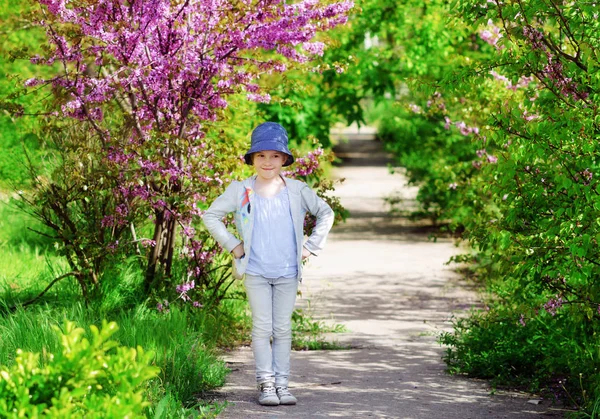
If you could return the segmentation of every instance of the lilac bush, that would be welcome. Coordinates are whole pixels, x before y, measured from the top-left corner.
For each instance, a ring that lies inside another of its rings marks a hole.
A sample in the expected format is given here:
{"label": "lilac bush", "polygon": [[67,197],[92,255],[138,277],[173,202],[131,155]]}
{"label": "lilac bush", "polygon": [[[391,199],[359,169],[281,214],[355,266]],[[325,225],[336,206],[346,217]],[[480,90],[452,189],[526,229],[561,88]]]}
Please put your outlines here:
{"label": "lilac bush", "polygon": [[[261,85],[260,76],[300,68],[323,53],[324,44],[314,39],[316,34],[344,23],[352,3],[308,0],[288,4],[279,0],[261,0],[257,2],[235,2],[215,0],[186,1],[38,0],[43,6],[35,23],[45,29],[48,42],[46,53],[32,58],[32,62],[57,68],[54,78],[30,78],[25,85],[37,89],[48,87],[54,99],[47,114],[56,117],[60,132],[65,125],[73,127],[67,144],[62,138],[62,172],[68,175],[39,186],[31,202],[64,200],[64,205],[36,212],[56,232],[71,265],[89,285],[96,285],[106,256],[120,250],[145,255],[145,291],[161,288],[163,278],[171,277],[177,251],[190,261],[191,276],[204,275],[215,253],[215,247],[194,230],[192,223],[216,189],[239,171],[230,163],[241,151],[235,147],[236,141],[214,133],[224,122],[230,97],[245,95],[249,101],[266,102],[270,95]],[[146,224],[151,220],[152,230],[146,237],[137,237]],[[77,196],[64,192],[83,189]],[[84,230],[79,223],[87,223]],[[182,245],[176,250],[178,239]]]}

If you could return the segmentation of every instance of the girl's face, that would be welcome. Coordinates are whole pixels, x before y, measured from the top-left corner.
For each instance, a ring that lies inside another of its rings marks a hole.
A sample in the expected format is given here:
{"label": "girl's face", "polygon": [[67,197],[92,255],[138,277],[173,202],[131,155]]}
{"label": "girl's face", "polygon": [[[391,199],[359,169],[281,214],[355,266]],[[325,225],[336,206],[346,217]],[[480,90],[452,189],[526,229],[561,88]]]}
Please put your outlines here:
{"label": "girl's face", "polygon": [[264,180],[270,180],[279,176],[282,167],[288,157],[286,154],[278,151],[270,150],[266,150],[264,151],[256,152],[253,156],[253,164],[258,177]]}

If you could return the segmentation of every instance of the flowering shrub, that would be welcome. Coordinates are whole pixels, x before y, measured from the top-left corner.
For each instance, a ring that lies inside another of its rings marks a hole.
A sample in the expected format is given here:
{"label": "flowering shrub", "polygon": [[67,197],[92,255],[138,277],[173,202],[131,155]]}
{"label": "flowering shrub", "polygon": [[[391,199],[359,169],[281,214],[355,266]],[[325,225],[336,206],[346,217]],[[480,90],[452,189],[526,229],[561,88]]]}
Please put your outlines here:
{"label": "flowering shrub", "polygon": [[[421,186],[419,197],[424,210],[460,229],[474,251],[455,259],[477,263],[475,273],[488,293],[487,309],[457,323],[455,333],[442,337],[448,345],[447,361],[453,370],[527,385],[531,388],[545,387],[562,392],[562,397],[591,414],[600,402],[600,375],[598,371],[597,337],[600,330],[600,287],[598,283],[599,192],[597,182],[598,161],[599,35],[598,8],[593,3],[529,1],[480,2],[460,0],[453,14],[456,25],[451,32],[435,25],[449,11],[443,2],[433,2],[416,21],[404,21],[393,38],[407,48],[406,62],[419,59],[420,70],[404,70],[417,80],[382,121],[384,138],[408,171],[410,179]],[[437,56],[446,59],[445,72],[441,72]],[[433,51],[436,46],[441,49],[431,58],[422,52]],[[413,42],[415,33],[425,34],[419,42]]]}
{"label": "flowering shrub", "polygon": [[[324,44],[313,39],[318,32],[328,30],[344,22],[352,3],[303,1],[290,4],[275,0],[255,4],[221,1],[174,2],[166,0],[120,2],[109,1],[39,0],[44,7],[35,22],[46,30],[48,43],[47,54],[34,56],[31,62],[48,65],[60,64],[59,74],[51,78],[31,78],[25,84],[31,88],[50,87],[55,99],[47,113],[59,119],[47,129],[59,138],[60,162],[53,178],[38,183],[34,196],[27,198],[43,221],[53,229],[84,290],[96,287],[104,265],[111,254],[135,252],[146,258],[146,291],[162,288],[163,279],[171,276],[177,253],[175,248],[178,238],[183,242],[182,251],[200,275],[211,262],[215,250],[196,235],[191,221],[201,213],[199,208],[223,182],[236,175],[225,161],[239,154],[234,142],[215,131],[228,113],[228,100],[240,94],[255,102],[269,101],[269,93],[260,86],[261,74],[282,73],[295,66],[300,67],[323,52]],[[147,224],[149,219],[153,228],[146,237],[137,237]],[[69,138],[61,137],[69,129]]]}

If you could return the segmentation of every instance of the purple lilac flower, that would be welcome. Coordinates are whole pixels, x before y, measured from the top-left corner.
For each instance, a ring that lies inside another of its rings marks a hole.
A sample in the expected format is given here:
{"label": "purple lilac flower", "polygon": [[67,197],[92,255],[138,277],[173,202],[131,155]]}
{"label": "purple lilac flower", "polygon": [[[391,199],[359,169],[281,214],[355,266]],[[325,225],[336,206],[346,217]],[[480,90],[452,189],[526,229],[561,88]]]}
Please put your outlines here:
{"label": "purple lilac flower", "polygon": [[488,22],[488,29],[485,29],[479,32],[480,38],[497,49],[502,49],[502,46],[499,46],[498,43],[503,36],[499,27],[495,25],[491,19]]}
{"label": "purple lilac flower", "polygon": [[564,301],[563,298],[557,295],[556,298],[552,298],[547,301],[543,306],[546,311],[553,316],[555,316],[557,312],[558,309],[562,307]]}
{"label": "purple lilac flower", "polygon": [[175,290],[179,293],[186,293],[195,287],[195,282],[193,279],[192,281],[178,285]]}
{"label": "purple lilac flower", "polygon": [[587,168],[584,171],[580,172],[580,173],[584,180],[584,185],[587,186],[589,185],[593,177],[593,173],[589,171],[589,168]]}

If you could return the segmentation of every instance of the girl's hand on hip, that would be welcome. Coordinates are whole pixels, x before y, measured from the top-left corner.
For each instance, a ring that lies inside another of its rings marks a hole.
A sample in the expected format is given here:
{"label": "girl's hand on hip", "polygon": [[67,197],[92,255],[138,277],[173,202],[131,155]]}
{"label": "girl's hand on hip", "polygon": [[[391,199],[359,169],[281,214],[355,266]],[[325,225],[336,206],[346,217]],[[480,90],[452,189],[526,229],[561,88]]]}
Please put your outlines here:
{"label": "girl's hand on hip", "polygon": [[236,259],[238,259],[242,258],[245,254],[244,248],[243,246],[243,242],[242,242],[233,249],[231,253],[233,254]]}
{"label": "girl's hand on hip", "polygon": [[302,253],[302,260],[304,260],[308,258],[313,254],[309,251],[304,247],[303,246]]}

